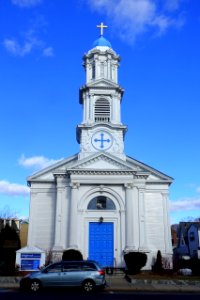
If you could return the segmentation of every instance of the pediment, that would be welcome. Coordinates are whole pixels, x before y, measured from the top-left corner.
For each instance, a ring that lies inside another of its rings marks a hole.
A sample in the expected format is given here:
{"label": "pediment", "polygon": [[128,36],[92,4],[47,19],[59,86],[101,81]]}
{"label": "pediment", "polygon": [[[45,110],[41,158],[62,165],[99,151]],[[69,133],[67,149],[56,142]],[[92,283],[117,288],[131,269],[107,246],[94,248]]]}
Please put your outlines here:
{"label": "pediment", "polygon": [[94,170],[122,170],[133,171],[133,168],[132,168],[126,164],[126,162],[112,155],[103,153],[99,153],[101,154],[96,154],[88,157],[77,162],[73,167],[75,169]]}
{"label": "pediment", "polygon": [[128,156],[126,156],[126,160],[123,160],[113,155],[104,152],[100,153],[94,154],[83,159],[79,160],[77,154],[71,157],[62,160],[38,172],[27,178],[27,182],[39,182],[37,181],[45,182],[50,182],[55,181],[54,174],[65,174],[69,171],[78,172],[100,172],[104,171],[115,172],[123,172],[131,174],[138,178],[145,177],[148,183],[162,182],[171,183],[174,179],[157,170],[147,165]]}
{"label": "pediment", "polygon": [[102,79],[96,80],[91,82],[87,84],[87,87],[92,88],[111,88],[116,89],[121,87],[117,84],[109,80],[107,80],[103,78]]}
{"label": "pediment", "polygon": [[130,157],[126,156],[126,160],[123,160],[110,154],[106,153],[99,153],[76,162],[73,166],[69,171],[85,173],[90,172],[98,173],[99,172],[120,172],[120,174],[127,173],[132,174],[136,178],[142,178],[146,179],[150,183],[156,183],[161,182],[170,183],[174,180],[172,178],[149,166],[145,164]]}

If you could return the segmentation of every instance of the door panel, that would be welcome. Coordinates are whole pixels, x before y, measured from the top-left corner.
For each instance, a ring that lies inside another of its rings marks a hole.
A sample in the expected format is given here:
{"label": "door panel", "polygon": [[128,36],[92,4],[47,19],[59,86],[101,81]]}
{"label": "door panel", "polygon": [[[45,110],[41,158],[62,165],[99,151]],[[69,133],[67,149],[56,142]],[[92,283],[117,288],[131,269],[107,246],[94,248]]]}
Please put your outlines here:
{"label": "door panel", "polygon": [[111,222],[90,222],[89,225],[89,259],[94,260],[100,263],[103,267],[112,266],[113,266],[114,260],[113,252],[114,244],[113,238],[114,234],[113,223]]}
{"label": "door panel", "polygon": [[61,285],[61,277],[62,271],[61,273],[62,267],[62,265],[60,264],[53,264],[55,265],[51,265],[46,271],[47,272],[42,272],[42,274],[40,278],[42,282],[43,286],[57,286]]}

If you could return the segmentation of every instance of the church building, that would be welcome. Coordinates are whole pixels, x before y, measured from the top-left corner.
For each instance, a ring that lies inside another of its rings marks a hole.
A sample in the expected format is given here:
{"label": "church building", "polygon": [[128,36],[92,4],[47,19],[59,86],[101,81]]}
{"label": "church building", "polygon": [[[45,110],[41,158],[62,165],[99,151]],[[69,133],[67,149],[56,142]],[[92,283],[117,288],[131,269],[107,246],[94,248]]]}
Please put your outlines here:
{"label": "church building", "polygon": [[153,259],[156,257],[157,251],[161,251],[163,257],[171,259],[172,251],[168,202],[169,187],[173,179],[159,171],[125,154],[124,149],[124,141],[127,128],[121,121],[121,105],[124,89],[118,84],[118,70],[120,57],[113,49],[110,43],[103,35],[103,30],[106,26],[102,22],[100,26],[101,33],[99,38],[93,43],[93,47],[84,55],[83,60],[86,76],[85,84],[80,89],[80,97],[79,101],[83,108],[82,122],[77,126],[77,141],[80,145],[80,152],[38,172],[32,176],[28,177],[28,183],[31,191],[29,228],[28,237],[28,247],[36,247],[45,252],[52,251],[54,261],[61,259],[65,251],[69,249],[75,249],[80,251],[84,259],[91,259],[97,261],[104,266],[124,267],[124,253],[132,252],[142,252],[147,254],[148,260],[145,269],[151,269]]}

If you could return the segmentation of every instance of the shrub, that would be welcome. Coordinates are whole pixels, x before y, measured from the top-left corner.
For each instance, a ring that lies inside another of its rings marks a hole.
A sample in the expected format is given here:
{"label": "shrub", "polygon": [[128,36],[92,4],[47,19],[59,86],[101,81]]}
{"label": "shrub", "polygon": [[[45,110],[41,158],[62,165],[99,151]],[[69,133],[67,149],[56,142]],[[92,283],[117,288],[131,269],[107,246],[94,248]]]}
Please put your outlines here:
{"label": "shrub", "polygon": [[196,276],[200,275],[200,259],[194,258],[193,259],[189,259],[187,260],[183,259],[179,259],[176,263],[176,269],[177,271],[181,269],[191,269],[192,271],[192,275],[198,275]]}
{"label": "shrub", "polygon": [[83,257],[80,251],[74,249],[70,249],[65,251],[64,252],[62,258],[62,260],[68,261],[72,260],[76,261],[83,260]]}
{"label": "shrub", "polygon": [[128,270],[127,271],[128,274],[136,274],[140,272],[141,268],[145,266],[147,261],[147,255],[145,253],[137,252],[131,252],[124,254],[124,259]]}
{"label": "shrub", "polygon": [[163,271],[162,257],[161,252],[162,251],[158,250],[156,260],[152,268],[152,271],[156,273],[162,273]]}
{"label": "shrub", "polygon": [[196,259],[198,258],[190,260],[192,261],[191,263],[192,275],[199,276],[200,274],[200,259]]}

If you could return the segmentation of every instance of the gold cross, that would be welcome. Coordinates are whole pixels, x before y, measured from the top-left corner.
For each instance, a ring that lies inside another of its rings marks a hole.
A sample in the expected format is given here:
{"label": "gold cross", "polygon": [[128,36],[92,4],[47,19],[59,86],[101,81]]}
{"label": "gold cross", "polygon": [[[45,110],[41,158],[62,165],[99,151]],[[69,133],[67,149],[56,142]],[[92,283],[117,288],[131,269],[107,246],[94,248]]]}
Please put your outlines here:
{"label": "gold cross", "polygon": [[100,25],[97,25],[97,28],[100,28],[100,34],[102,37],[103,33],[104,28],[106,28],[109,26],[104,25],[102,21]]}

